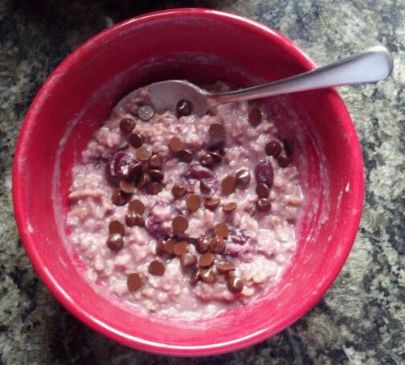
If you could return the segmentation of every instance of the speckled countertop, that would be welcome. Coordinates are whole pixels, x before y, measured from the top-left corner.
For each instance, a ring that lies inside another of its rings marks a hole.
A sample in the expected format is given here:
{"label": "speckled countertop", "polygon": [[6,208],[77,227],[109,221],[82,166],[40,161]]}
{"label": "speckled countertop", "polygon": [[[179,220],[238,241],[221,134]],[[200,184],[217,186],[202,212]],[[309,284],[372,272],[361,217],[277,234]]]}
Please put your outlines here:
{"label": "speckled countertop", "polygon": [[[78,0],[0,0],[0,302],[0,365],[73,364],[258,364],[405,364],[405,81],[405,2],[400,0],[251,0],[204,1]],[[242,351],[222,356],[198,359],[179,359],[155,356],[131,350],[114,343],[86,328],[62,308],[38,279],[24,253],[15,227],[11,197],[11,167],[14,148],[22,120],[34,95],[51,70],[75,47],[102,29],[126,18],[151,10],[181,6],[213,7],[232,11],[258,20],[282,32],[295,41],[320,64],[328,62],[378,43],[383,43],[392,51],[395,61],[394,73],[389,81],[373,86],[342,88],[341,93],[349,108],[361,139],[366,167],[367,189],[364,213],[354,248],[341,274],[327,294],[311,312],[285,331],[267,341]]]}

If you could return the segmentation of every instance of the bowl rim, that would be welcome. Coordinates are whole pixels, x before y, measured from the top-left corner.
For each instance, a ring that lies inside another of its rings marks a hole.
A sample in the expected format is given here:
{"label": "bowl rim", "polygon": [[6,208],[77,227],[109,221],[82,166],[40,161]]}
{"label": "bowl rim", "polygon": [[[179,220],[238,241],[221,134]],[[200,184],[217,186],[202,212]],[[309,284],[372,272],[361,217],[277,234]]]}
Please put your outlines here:
{"label": "bowl rim", "polygon": [[41,279],[61,304],[81,321],[92,329],[105,336],[127,346],[152,353],[175,356],[199,356],[214,355],[238,350],[262,341],[273,335],[280,332],[303,316],[321,299],[338,275],[347,259],[352,247],[358,230],[363,206],[364,188],[363,160],[359,141],[351,118],[346,106],[337,91],[333,88],[328,89],[333,97],[335,102],[340,104],[342,114],[340,118],[345,119],[348,128],[349,144],[353,154],[354,174],[351,188],[352,204],[357,211],[352,217],[350,223],[345,227],[346,237],[340,246],[345,249],[329,270],[329,275],[315,292],[311,292],[306,301],[301,304],[299,309],[289,316],[274,330],[270,332],[268,328],[263,329],[247,336],[220,343],[205,345],[182,346],[146,340],[117,330],[102,321],[80,307],[73,301],[43,264],[33,239],[29,233],[25,223],[28,212],[25,202],[18,197],[23,196],[24,185],[22,177],[24,173],[19,162],[24,150],[26,142],[29,138],[31,125],[35,123],[36,115],[43,104],[49,89],[61,73],[93,50],[88,46],[107,41],[119,33],[139,24],[160,18],[197,16],[208,18],[214,18],[220,21],[228,22],[254,32],[259,32],[261,37],[270,39],[291,51],[294,57],[308,70],[315,68],[316,64],[292,41],[269,27],[250,19],[234,14],[222,11],[202,8],[179,8],[168,10],[156,11],[140,15],[121,22],[96,34],[71,52],[48,77],[34,98],[24,119],[18,139],[13,160],[12,183],[12,193],[15,216],[18,229],[22,239],[23,245],[32,264]]}

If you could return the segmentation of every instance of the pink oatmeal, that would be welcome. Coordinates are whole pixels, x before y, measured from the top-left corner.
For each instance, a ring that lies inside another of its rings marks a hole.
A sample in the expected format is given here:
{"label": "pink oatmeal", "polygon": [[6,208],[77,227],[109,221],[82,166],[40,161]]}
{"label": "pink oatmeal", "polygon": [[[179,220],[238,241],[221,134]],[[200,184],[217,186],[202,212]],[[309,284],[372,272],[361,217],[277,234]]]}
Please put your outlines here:
{"label": "pink oatmeal", "polygon": [[95,134],[84,151],[81,162],[74,167],[70,197],[72,204],[67,220],[72,232],[69,238],[88,268],[85,275],[95,288],[122,303],[133,306],[139,312],[172,319],[191,319],[212,317],[225,310],[252,300],[261,292],[276,284],[290,263],[296,247],[295,225],[303,200],[297,168],[288,161],[292,146],[277,139],[277,130],[264,111],[245,102],[227,104],[216,107],[214,111],[200,118],[195,116],[186,101],[178,106],[177,113],[167,112],[157,115],[149,105],[147,90],[141,89],[137,95],[127,98],[114,109],[110,117]]}

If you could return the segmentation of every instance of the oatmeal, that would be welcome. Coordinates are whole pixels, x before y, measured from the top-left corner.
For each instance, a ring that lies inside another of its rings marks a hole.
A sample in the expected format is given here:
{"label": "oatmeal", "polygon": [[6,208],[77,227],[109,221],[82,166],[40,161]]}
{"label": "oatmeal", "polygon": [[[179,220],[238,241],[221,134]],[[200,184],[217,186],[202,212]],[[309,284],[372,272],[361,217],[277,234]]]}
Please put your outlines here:
{"label": "oatmeal", "polygon": [[290,263],[296,247],[295,225],[303,199],[297,169],[290,161],[292,147],[290,143],[278,140],[275,126],[263,110],[246,102],[241,102],[222,105],[201,118],[194,115],[190,103],[181,100],[175,113],[156,114],[149,102],[147,89],[141,89],[137,94],[118,104],[107,121],[95,134],[84,151],[81,162],[74,167],[70,193],[71,207],[67,220],[71,229],[70,240],[86,264],[86,277],[95,287],[124,305],[131,305],[139,312],[172,319],[191,319],[212,317],[225,310],[252,300],[264,290],[276,284]]}

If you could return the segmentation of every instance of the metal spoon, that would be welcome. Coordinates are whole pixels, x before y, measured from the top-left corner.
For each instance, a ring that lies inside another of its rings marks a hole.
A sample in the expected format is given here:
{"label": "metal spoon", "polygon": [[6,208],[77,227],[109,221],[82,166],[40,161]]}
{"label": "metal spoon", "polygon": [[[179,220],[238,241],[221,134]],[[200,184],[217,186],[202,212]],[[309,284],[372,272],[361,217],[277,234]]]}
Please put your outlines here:
{"label": "metal spoon", "polygon": [[263,98],[271,96],[302,91],[336,86],[375,82],[387,78],[393,70],[393,59],[388,50],[382,46],[375,46],[361,53],[356,54],[325,66],[287,78],[248,88],[222,93],[210,93],[187,81],[181,80],[169,80],[151,84],[146,87],[149,91],[152,105],[157,112],[175,111],[179,101],[184,100],[191,102],[193,113],[202,116],[212,107],[219,104]]}

